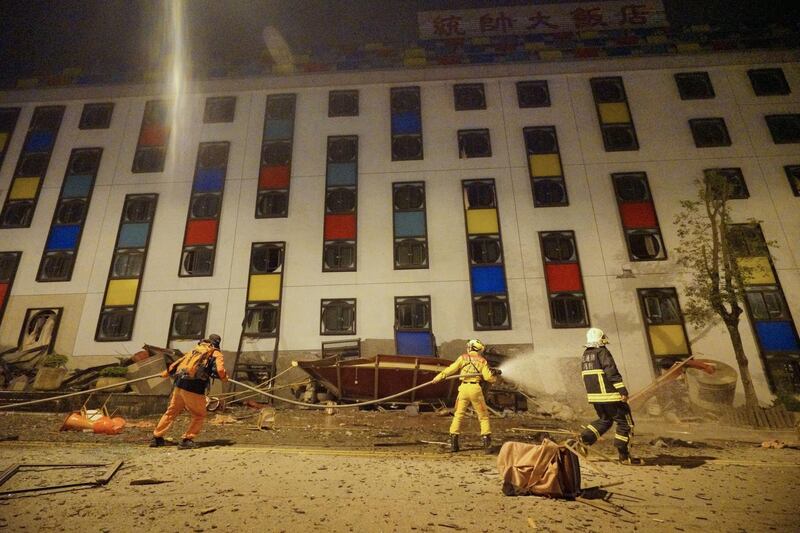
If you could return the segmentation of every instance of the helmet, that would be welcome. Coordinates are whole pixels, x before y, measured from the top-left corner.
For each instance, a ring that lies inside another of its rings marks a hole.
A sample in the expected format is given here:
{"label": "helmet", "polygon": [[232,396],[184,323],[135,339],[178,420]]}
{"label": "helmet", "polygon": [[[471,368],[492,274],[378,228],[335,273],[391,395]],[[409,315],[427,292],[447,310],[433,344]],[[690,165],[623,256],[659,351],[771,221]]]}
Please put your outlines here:
{"label": "helmet", "polygon": [[472,339],[467,342],[467,351],[473,351],[481,354],[484,352],[485,348],[483,344],[480,340],[476,339]]}
{"label": "helmet", "polygon": [[215,334],[211,334],[208,338],[209,343],[216,348],[220,348],[221,341],[221,337],[219,335]]}
{"label": "helmet", "polygon": [[609,343],[608,338],[602,330],[598,328],[589,328],[586,333],[586,346],[596,347]]}

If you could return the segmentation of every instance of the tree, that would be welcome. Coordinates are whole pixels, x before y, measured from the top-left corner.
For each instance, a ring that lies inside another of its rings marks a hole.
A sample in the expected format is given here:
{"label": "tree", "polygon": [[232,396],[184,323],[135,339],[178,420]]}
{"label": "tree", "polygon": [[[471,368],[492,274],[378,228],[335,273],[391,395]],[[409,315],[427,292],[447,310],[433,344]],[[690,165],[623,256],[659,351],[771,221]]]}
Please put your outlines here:
{"label": "tree", "polygon": [[759,273],[763,267],[743,260],[736,243],[736,227],[732,228],[728,202],[730,187],[727,177],[719,172],[706,172],[703,180],[698,181],[698,200],[681,200],[681,211],[674,219],[680,243],[677,249],[677,263],[689,271],[690,281],[686,288],[685,316],[696,328],[702,328],[711,322],[715,316],[720,318],[727,329],[735,355],[744,391],[747,408],[759,407],[740,333],[738,328],[745,298],[745,280]]}

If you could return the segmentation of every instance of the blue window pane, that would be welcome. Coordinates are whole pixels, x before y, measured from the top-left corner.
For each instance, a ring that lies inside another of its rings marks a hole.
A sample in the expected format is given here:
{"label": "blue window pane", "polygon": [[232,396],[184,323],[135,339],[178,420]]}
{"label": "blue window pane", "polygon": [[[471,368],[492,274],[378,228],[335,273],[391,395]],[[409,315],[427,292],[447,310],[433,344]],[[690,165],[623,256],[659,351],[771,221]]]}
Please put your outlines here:
{"label": "blue window pane", "polygon": [[416,237],[425,236],[425,213],[420,210],[415,212],[400,212],[394,213],[395,237]]}
{"label": "blue window pane", "polygon": [[400,355],[416,355],[433,356],[435,353],[433,339],[433,335],[428,331],[421,332],[399,331],[396,334],[396,353]]}
{"label": "blue window pane", "polygon": [[142,248],[146,246],[150,223],[126,223],[121,226],[119,237],[118,247],[123,248]]}
{"label": "blue window pane", "polygon": [[55,137],[55,133],[44,131],[32,132],[28,138],[25,147],[25,151],[36,152],[45,152],[51,150]]}
{"label": "blue window pane", "polygon": [[327,186],[347,186],[356,184],[357,170],[357,163],[329,163],[327,169]]}
{"label": "blue window pane", "polygon": [[419,115],[414,112],[407,112],[405,113],[400,113],[392,116],[391,123],[391,130],[393,134],[404,134],[421,133],[421,119]]}
{"label": "blue window pane", "polygon": [[224,169],[199,169],[195,177],[193,185],[193,192],[217,192],[222,190],[224,179]]}
{"label": "blue window pane", "polygon": [[755,325],[758,337],[761,343],[763,350],[768,352],[773,351],[797,351],[800,347],[791,323],[787,321],[770,322],[766,321],[756,321]]}
{"label": "blue window pane", "polygon": [[286,139],[291,139],[293,135],[293,120],[268,120],[265,125],[264,135],[267,140]]}
{"label": "blue window pane", "polygon": [[65,178],[62,194],[62,198],[85,198],[89,196],[93,183],[93,177],[85,175],[70,175]]}
{"label": "blue window pane", "polygon": [[491,294],[497,294],[507,292],[504,270],[503,266],[499,265],[494,265],[490,266],[475,266],[471,267],[472,283],[472,291],[474,295]]}
{"label": "blue window pane", "polygon": [[66,225],[62,226],[52,226],[45,248],[46,251],[65,250],[73,250],[77,247],[77,242],[81,229],[81,225]]}

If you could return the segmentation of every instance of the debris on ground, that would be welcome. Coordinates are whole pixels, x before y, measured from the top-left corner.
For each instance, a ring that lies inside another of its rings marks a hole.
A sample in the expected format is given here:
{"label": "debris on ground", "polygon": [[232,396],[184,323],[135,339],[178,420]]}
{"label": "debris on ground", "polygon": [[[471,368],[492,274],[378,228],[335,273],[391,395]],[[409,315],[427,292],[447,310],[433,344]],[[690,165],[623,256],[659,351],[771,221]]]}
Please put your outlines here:
{"label": "debris on ground", "polygon": [[142,479],[131,480],[129,484],[134,486],[143,485],[154,485],[174,482],[171,480],[163,480],[151,478],[146,478]]}
{"label": "debris on ground", "polygon": [[209,423],[213,425],[237,424],[241,422],[235,417],[231,415],[218,414],[210,419]]}
{"label": "debris on ground", "polygon": [[772,449],[782,449],[787,447],[787,444],[785,442],[778,440],[770,440],[766,441],[763,441],[760,446],[763,448]]}
{"label": "debris on ground", "polygon": [[657,437],[649,442],[649,444],[657,448],[681,447],[688,448],[702,448],[709,447],[709,445],[670,437]]}
{"label": "debris on ground", "polygon": [[569,406],[561,402],[555,400],[537,399],[534,407],[532,411],[533,414],[557,420],[572,421],[577,418],[574,410]]}

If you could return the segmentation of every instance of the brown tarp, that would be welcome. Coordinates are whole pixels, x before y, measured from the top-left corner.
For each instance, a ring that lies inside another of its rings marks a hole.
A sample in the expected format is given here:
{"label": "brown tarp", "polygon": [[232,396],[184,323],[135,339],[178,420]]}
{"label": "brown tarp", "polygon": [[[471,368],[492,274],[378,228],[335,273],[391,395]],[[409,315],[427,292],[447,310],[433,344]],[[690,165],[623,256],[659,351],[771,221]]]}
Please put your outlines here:
{"label": "brown tarp", "polygon": [[559,498],[573,498],[580,492],[580,475],[577,460],[572,453],[545,438],[540,445],[509,441],[503,444],[498,456],[498,471],[503,481],[503,492],[508,495],[520,495],[531,494]]}

